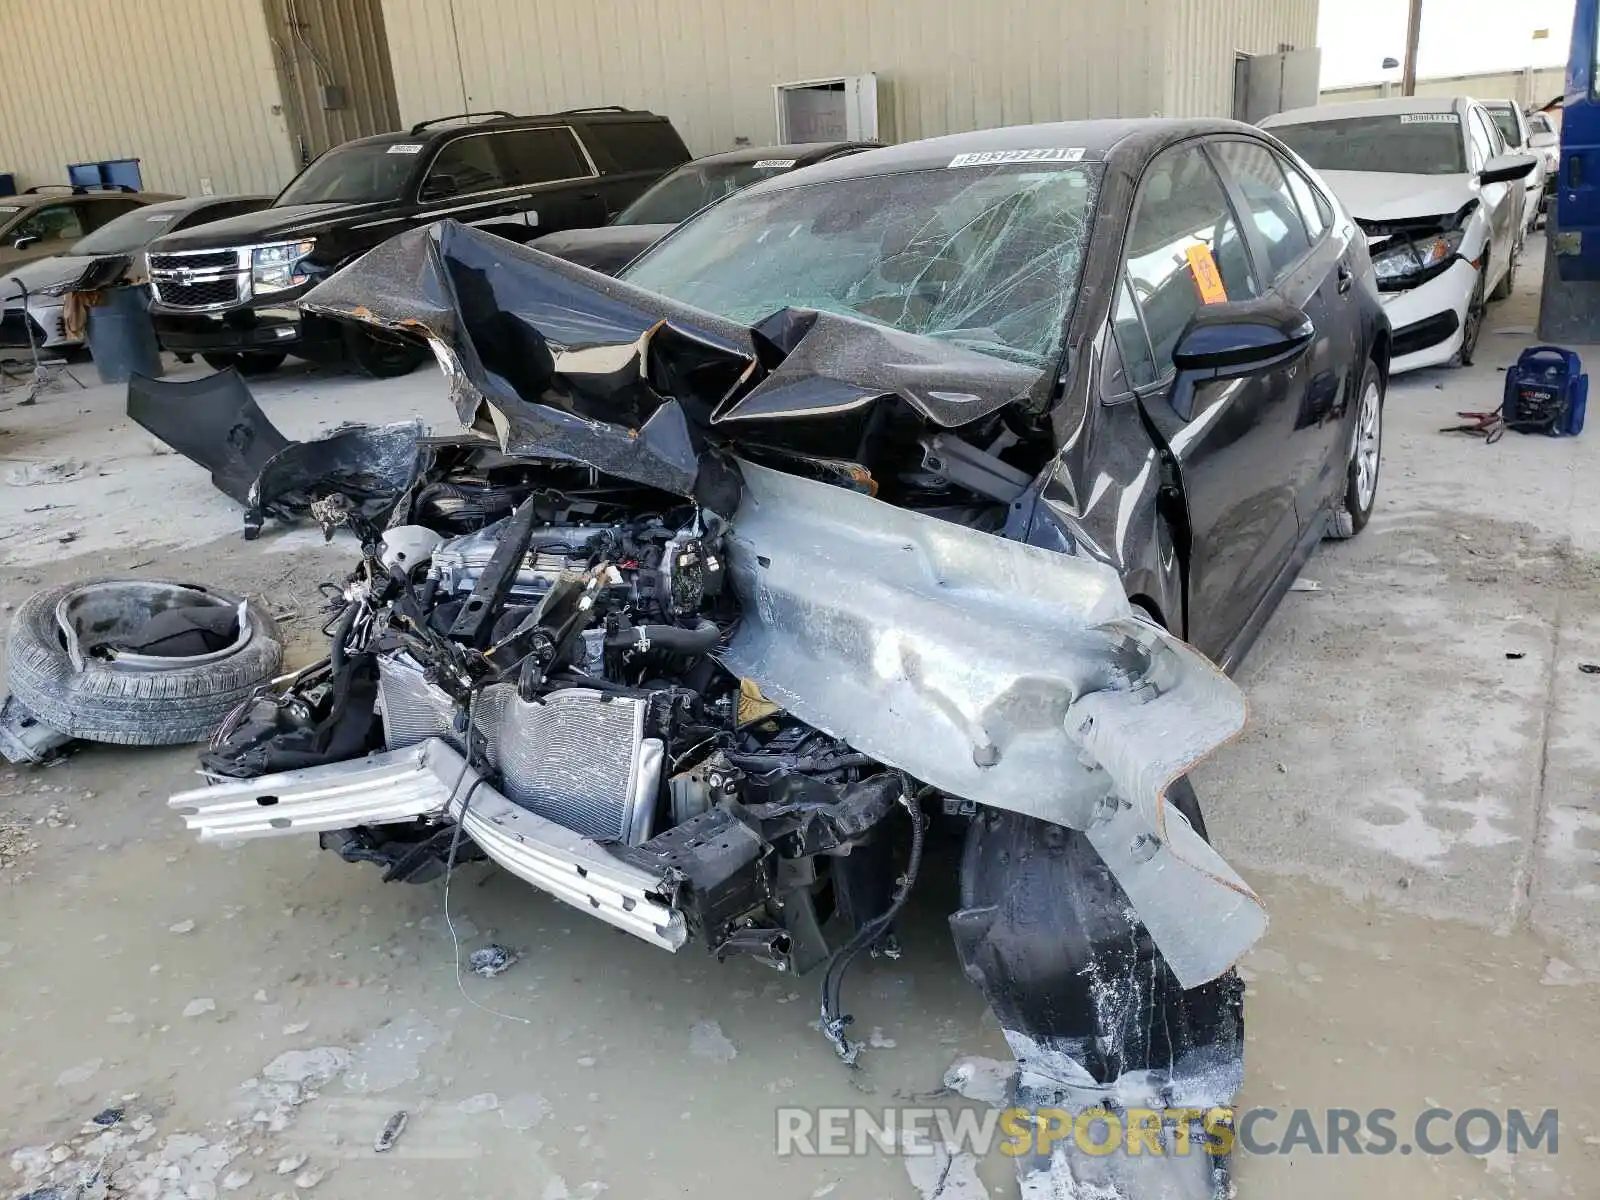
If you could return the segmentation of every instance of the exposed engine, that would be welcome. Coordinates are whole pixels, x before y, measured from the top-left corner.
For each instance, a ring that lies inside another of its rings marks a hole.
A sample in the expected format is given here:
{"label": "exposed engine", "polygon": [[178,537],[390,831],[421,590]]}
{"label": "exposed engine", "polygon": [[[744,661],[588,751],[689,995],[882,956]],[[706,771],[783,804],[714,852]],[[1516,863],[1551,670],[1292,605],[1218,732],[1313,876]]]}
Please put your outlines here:
{"label": "exposed engine", "polygon": [[[330,658],[226,728],[203,762],[214,776],[242,779],[443,740],[512,803],[606,848],[615,857],[675,883],[670,901],[718,957],[744,951],[782,969],[806,970],[830,956],[820,926],[834,912],[844,916],[852,941],[890,946],[889,921],[910,881],[895,894],[895,864],[921,836],[920,814],[879,830],[892,813],[916,814],[916,788],[898,773],[789,715],[719,664],[716,651],[740,619],[722,548],[724,518],[707,505],[609,479],[568,460],[509,459],[467,439],[430,446],[433,462],[349,581],[327,589],[335,610]],[[322,843],[348,860],[378,863],[391,879],[424,881],[479,851],[458,833],[458,823],[440,817],[322,832]]]}

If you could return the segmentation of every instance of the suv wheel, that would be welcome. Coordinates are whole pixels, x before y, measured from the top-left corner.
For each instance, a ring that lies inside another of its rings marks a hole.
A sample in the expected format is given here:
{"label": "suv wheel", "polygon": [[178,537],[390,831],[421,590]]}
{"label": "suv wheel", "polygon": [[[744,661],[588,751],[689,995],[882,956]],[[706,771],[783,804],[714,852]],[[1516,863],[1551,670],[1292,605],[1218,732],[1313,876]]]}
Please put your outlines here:
{"label": "suv wheel", "polygon": [[280,367],[287,358],[287,353],[209,353],[201,355],[202,359],[215,370],[221,371],[236,367],[242,375],[252,376],[268,374]]}
{"label": "suv wheel", "polygon": [[375,378],[392,378],[409,374],[424,362],[431,354],[426,345],[399,335],[391,335],[352,326],[346,330],[346,347],[350,360],[362,374]]}

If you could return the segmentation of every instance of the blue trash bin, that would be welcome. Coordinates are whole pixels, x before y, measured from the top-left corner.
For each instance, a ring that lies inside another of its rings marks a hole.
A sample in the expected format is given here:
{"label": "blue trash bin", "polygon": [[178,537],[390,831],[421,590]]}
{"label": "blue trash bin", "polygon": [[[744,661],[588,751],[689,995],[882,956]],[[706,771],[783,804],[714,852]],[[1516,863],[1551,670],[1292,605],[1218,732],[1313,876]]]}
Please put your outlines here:
{"label": "blue trash bin", "polygon": [[154,379],[163,375],[159,344],[148,312],[149,298],[147,290],[140,286],[120,286],[106,289],[99,293],[100,302],[88,309],[87,340],[97,373],[102,383],[126,383],[134,372]]}

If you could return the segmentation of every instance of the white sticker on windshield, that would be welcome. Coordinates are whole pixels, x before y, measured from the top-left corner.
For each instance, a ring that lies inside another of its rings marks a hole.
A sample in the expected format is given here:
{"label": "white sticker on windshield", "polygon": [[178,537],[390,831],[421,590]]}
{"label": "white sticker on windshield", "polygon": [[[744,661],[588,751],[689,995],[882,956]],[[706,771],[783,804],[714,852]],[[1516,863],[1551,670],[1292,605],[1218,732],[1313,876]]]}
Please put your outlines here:
{"label": "white sticker on windshield", "polygon": [[21,211],[20,206],[0,206],[0,213],[9,214],[13,214]]}
{"label": "white sticker on windshield", "polygon": [[796,159],[765,159],[754,162],[754,169],[772,169],[785,170],[795,167]]}
{"label": "white sticker on windshield", "polygon": [[1082,161],[1086,152],[1083,148],[1042,148],[1044,149],[989,151],[957,154],[948,164],[948,168],[1025,163],[1074,163]]}
{"label": "white sticker on windshield", "polygon": [[148,222],[159,223],[164,223],[172,220],[175,214],[167,213],[146,215],[144,219]]}
{"label": "white sticker on windshield", "polygon": [[1416,114],[1402,114],[1400,120],[1402,124],[1458,124],[1458,116],[1454,113],[1418,113]]}
{"label": "white sticker on windshield", "polygon": [[408,155],[421,153],[424,144],[410,143],[397,143],[389,146],[386,151],[387,154],[403,154]]}

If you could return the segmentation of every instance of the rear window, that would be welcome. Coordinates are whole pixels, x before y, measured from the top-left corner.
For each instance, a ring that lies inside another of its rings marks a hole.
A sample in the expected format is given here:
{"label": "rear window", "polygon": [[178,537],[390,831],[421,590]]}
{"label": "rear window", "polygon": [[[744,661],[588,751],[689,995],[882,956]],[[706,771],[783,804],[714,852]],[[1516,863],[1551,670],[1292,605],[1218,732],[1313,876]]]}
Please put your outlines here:
{"label": "rear window", "polygon": [[654,184],[618,215],[612,223],[620,225],[667,224],[680,222],[707,205],[762,179],[785,173],[791,160],[761,160],[767,163],[784,165],[759,165],[757,161],[727,164],[684,165]]}
{"label": "rear window", "polygon": [[1465,174],[1467,170],[1463,134],[1458,116],[1453,113],[1422,113],[1339,119],[1270,126],[1269,132],[1291,147],[1317,171],[1336,171],[1441,175]]}
{"label": "rear window", "polygon": [[600,122],[584,126],[584,136],[602,167],[621,172],[653,170],[663,171],[686,162],[690,157],[686,147],[671,124],[663,121]]}

